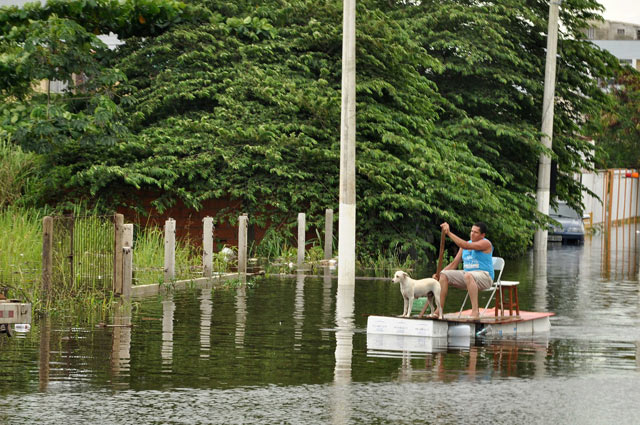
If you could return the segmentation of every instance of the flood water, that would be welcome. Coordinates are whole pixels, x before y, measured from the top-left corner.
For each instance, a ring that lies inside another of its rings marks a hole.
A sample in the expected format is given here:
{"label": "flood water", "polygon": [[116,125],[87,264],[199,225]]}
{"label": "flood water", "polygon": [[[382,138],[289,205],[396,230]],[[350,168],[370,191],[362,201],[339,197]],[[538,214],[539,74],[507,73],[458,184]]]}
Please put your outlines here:
{"label": "flood water", "polygon": [[[124,308],[105,321],[105,326],[76,317],[34,321],[30,332],[8,337],[0,334],[0,423],[203,424],[414,424],[498,424],[640,424],[640,291],[638,279],[640,251],[636,229],[627,227],[608,241],[599,236],[587,239],[584,246],[552,246],[543,254],[530,253],[519,260],[507,260],[503,279],[520,281],[519,294],[521,309],[555,312],[550,333],[530,338],[474,338],[466,346],[432,347],[426,342],[414,351],[399,351],[393,346],[372,349],[366,332],[367,314],[396,315],[403,311],[399,287],[388,280],[357,279],[354,291],[338,289],[335,273],[323,276],[267,277],[250,280],[246,286],[195,288],[135,302],[131,314]],[[447,301],[447,312],[459,308],[464,292],[452,290]]]}

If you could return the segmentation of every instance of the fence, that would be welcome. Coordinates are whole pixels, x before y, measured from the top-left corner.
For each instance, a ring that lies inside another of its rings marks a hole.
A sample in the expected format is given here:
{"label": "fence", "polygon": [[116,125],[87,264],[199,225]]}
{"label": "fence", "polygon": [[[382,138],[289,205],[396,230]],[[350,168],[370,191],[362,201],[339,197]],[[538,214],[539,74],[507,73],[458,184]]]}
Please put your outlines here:
{"label": "fence", "polygon": [[[124,224],[124,217],[121,213],[110,216],[98,216],[76,217],[71,215],[60,217],[45,217],[43,221],[42,286],[43,298],[49,300],[56,293],[76,294],[85,288],[105,292],[111,289],[115,294],[127,296],[136,280],[135,275],[149,271],[135,267],[136,247],[133,224]],[[158,265],[151,268],[153,273],[162,273],[162,277],[156,283],[166,283],[197,276],[186,276],[179,272],[183,267],[176,267],[176,221],[171,218],[165,222],[164,233],[164,259],[162,268]],[[213,250],[214,226],[212,217],[204,217],[203,222],[201,265],[187,265],[189,273],[208,278],[213,274]],[[248,215],[244,214],[239,217],[238,232],[238,273],[247,274],[247,228],[249,219]],[[306,243],[306,216],[301,212],[298,216],[298,258],[297,265],[299,269],[303,266]],[[324,257],[328,260],[332,255],[333,221],[333,211],[329,209],[326,212],[325,239],[330,242],[325,243]]]}
{"label": "fence", "polygon": [[113,284],[114,238],[114,216],[100,216],[96,215],[84,216],[64,215],[66,216],[45,217],[43,221],[43,274],[42,279],[45,296],[49,297],[59,293],[74,295],[86,289],[101,291],[110,289]]}
{"label": "fence", "polygon": [[585,206],[585,214],[591,215],[590,224],[595,225],[601,225],[603,229],[608,231],[614,226],[636,220],[640,215],[640,205],[639,201],[640,189],[640,179],[638,179],[638,170],[628,169],[609,169],[595,172],[582,174],[582,183],[599,197],[599,199],[585,192],[583,194],[583,202]]}

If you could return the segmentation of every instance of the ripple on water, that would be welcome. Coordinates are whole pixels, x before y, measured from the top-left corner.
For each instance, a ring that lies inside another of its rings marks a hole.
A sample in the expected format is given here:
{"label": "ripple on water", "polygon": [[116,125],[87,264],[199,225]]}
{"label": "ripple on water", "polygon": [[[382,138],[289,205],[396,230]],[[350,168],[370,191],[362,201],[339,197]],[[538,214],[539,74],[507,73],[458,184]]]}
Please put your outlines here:
{"label": "ripple on water", "polygon": [[[96,391],[68,393],[52,392],[28,394],[20,397],[20,403],[11,406],[9,399],[0,398],[0,420],[9,423],[75,423],[80,422],[110,424],[128,423],[207,424],[303,424],[348,423],[359,424],[382,423],[426,423],[439,424],[462,423],[490,424],[501,423],[534,424],[549,423],[574,424],[636,424],[640,408],[640,392],[636,391],[640,380],[639,376],[618,376],[614,375],[542,379],[531,381],[518,379],[484,382],[416,383],[411,382],[362,383],[314,385],[249,387],[219,390],[176,389],[172,391],[122,391],[116,392]],[[604,410],[592,406],[608,406]]]}

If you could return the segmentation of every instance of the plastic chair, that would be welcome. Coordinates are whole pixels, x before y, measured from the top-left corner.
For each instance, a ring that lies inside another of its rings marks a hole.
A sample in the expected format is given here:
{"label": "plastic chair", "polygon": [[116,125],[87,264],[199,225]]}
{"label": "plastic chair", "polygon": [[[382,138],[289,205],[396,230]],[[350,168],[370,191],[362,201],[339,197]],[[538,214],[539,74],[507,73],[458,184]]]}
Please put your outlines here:
{"label": "plastic chair", "polygon": [[[501,278],[505,263],[504,259],[500,257],[493,257],[494,275],[498,276],[494,280],[492,286],[480,291],[485,292],[491,291],[491,294],[487,303],[484,309],[480,314],[481,317],[485,313],[497,291],[500,293],[500,304],[502,315],[504,315],[503,287],[509,287],[510,291],[509,303],[510,315],[512,311],[512,307],[514,304],[512,300],[512,288],[515,288],[515,306],[517,314],[519,315],[519,310],[517,294],[517,285],[520,283],[516,281],[502,281]],[[460,309],[458,317],[460,317],[469,296],[468,291]],[[498,316],[498,300],[496,297],[495,316]]]}

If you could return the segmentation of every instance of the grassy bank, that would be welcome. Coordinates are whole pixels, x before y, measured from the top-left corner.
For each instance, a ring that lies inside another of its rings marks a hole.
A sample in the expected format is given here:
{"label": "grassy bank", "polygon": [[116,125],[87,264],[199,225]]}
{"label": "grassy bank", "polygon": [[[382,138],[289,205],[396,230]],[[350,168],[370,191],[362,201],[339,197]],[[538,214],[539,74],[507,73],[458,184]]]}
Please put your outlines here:
{"label": "grassy bank", "polygon": [[[41,309],[42,248],[42,219],[51,212],[45,209],[25,208],[9,206],[0,211],[0,287],[8,288],[8,297],[32,303],[34,310]],[[94,306],[111,304],[110,281],[101,276],[88,278],[80,276],[79,268],[75,269],[74,280],[70,280],[67,257],[58,258],[54,256],[53,270],[60,273],[55,276],[65,276],[65,282],[54,281],[54,300],[50,308],[56,309],[71,301],[81,305]],[[161,229],[154,227],[136,227],[134,250],[134,284],[162,283],[164,279],[163,274],[164,252],[164,237]],[[201,250],[178,241],[176,245],[176,279],[187,279],[201,276],[202,272]],[[111,226],[94,212],[84,212],[82,218],[76,220],[76,232],[74,236],[74,244],[78,251],[77,256],[88,254],[79,235],[89,231],[99,232]],[[225,271],[229,265],[217,256],[214,262],[214,271]],[[54,244],[64,244],[59,240],[54,240]],[[82,212],[76,210],[75,215],[80,216]],[[112,261],[107,253],[107,263]],[[95,252],[96,256],[105,254]]]}
{"label": "grassy bank", "polygon": [[9,297],[37,302],[39,298],[39,291],[42,272],[42,219],[45,214],[44,210],[29,208],[20,208],[10,206],[0,211],[0,287],[9,287]]}

